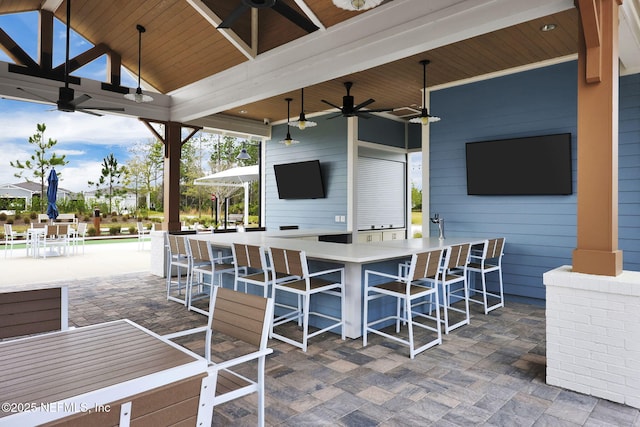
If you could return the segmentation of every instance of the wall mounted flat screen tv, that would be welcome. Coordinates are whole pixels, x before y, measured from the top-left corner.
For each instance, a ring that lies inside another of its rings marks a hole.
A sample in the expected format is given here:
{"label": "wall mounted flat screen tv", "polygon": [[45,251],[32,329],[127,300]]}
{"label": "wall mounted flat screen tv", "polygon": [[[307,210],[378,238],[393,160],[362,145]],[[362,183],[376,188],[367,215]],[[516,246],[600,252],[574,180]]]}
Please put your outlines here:
{"label": "wall mounted flat screen tv", "polygon": [[320,164],[318,160],[307,161],[274,165],[275,178],[280,199],[313,199],[325,197],[325,192]]}
{"label": "wall mounted flat screen tv", "polygon": [[571,133],[558,134],[509,139],[466,143],[467,194],[472,195],[567,195],[572,193]]}

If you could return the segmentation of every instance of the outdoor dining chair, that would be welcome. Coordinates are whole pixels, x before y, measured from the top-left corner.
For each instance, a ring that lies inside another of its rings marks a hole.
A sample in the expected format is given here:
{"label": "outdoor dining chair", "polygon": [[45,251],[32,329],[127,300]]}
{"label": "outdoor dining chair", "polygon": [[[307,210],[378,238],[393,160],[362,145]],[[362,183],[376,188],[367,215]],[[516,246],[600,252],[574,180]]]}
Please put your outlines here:
{"label": "outdoor dining chair", "polygon": [[[393,274],[372,270],[365,270],[365,295],[363,315],[364,324],[363,339],[363,346],[367,346],[368,338],[368,333],[373,333],[408,346],[411,360],[417,354],[434,346],[442,343],[438,285],[443,251],[439,249],[412,255],[407,276]],[[383,314],[376,319],[372,320],[372,307],[379,311],[385,308],[379,303],[374,308],[375,301],[393,298],[396,304],[395,313],[388,315]],[[432,332],[425,339],[432,338],[416,348],[415,327]],[[395,336],[384,328],[394,325],[391,321],[395,321]],[[407,325],[407,334],[400,335],[401,331],[401,323]],[[376,279],[380,283],[373,283]]]}
{"label": "outdoor dining chair", "polygon": [[[195,425],[208,426],[220,424],[213,422],[213,407],[247,395],[257,393],[258,419],[258,426],[265,426],[265,374],[266,356],[274,351],[267,347],[274,305],[273,299],[239,292],[226,288],[215,286],[212,293],[207,326],[165,335],[164,338],[172,339],[205,332],[205,349],[204,356],[209,364],[208,375],[202,381],[198,415]],[[212,352],[212,341],[214,337],[229,337],[235,344],[239,344],[237,351],[220,351]]]}
{"label": "outdoor dining chair", "polygon": [[136,225],[138,244],[138,250],[144,250],[145,244],[146,242],[150,242],[150,232],[151,230],[146,229],[143,224],[143,223],[139,221]]}
{"label": "outdoor dining chair", "polygon": [[25,234],[14,232],[11,224],[6,224],[5,222],[4,226],[5,248],[5,259],[7,256],[8,247],[10,247],[11,255],[13,257],[13,250],[14,244],[17,244],[16,240]]}
{"label": "outdoor dining chair", "polygon": [[73,231],[70,237],[70,242],[74,253],[77,253],[78,249],[78,246],[82,245],[83,255],[85,252],[85,243],[88,224],[86,222],[82,222],[77,224],[77,228]]}
{"label": "outdoor dining chair", "polygon": [[43,259],[52,254],[63,255],[68,255],[69,251],[70,237],[68,224],[58,224],[54,225],[50,224],[45,224],[44,231],[38,242],[38,246],[37,250],[39,254],[40,249],[42,249]]}

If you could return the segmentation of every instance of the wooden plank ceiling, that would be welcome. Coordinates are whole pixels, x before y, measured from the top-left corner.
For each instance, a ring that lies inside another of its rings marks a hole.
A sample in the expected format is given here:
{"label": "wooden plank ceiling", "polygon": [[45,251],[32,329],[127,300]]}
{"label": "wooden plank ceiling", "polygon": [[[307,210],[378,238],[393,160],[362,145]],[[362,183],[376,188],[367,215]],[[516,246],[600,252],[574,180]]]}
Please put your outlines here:
{"label": "wooden plank ceiling", "polygon": [[[104,43],[120,55],[124,66],[137,74],[138,56],[138,36],[136,23],[147,27],[142,40],[142,80],[149,86],[165,94],[250,60],[197,10],[197,6],[206,8],[222,20],[240,4],[240,0],[72,0],[72,28],[93,44]],[[367,70],[305,88],[305,112],[310,113],[329,109],[321,98],[340,106],[345,92],[343,83],[351,80],[354,84],[352,91],[356,104],[372,97],[377,101],[369,108],[419,108],[421,104],[422,70],[420,59],[429,59],[433,62],[428,66],[428,86],[432,86],[569,55],[577,53],[578,15],[574,8],[556,14],[455,43]],[[271,9],[258,9],[258,55],[307,35],[305,31]],[[300,111],[300,92],[296,90],[229,110],[223,114],[262,121],[266,117],[274,121],[286,119],[286,96],[294,99],[291,108],[292,120]],[[350,12],[335,7],[330,0],[304,0],[305,4],[326,29],[368,12]],[[1,0],[0,14],[38,10],[41,6],[55,8],[55,17],[66,23],[66,2],[61,0]],[[251,12],[242,15],[232,27],[232,32],[251,46]],[[295,0],[280,0],[300,13],[305,14]],[[542,26],[550,23],[556,24],[556,31],[540,32]]]}

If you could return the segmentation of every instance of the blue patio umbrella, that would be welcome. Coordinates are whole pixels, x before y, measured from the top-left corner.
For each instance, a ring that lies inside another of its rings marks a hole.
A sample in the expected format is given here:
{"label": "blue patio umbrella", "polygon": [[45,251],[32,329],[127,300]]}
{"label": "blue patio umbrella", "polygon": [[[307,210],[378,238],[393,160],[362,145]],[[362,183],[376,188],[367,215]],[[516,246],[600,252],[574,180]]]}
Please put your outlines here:
{"label": "blue patio umbrella", "polygon": [[58,178],[55,169],[51,169],[48,179],[47,198],[48,203],[47,212],[47,216],[51,219],[56,219],[59,214],[58,209],[56,204],[58,185]]}

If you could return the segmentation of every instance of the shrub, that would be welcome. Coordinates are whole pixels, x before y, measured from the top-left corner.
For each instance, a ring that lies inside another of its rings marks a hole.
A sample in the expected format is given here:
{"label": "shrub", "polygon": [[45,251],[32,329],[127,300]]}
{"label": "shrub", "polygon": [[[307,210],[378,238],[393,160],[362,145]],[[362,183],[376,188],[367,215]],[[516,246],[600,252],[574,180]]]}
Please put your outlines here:
{"label": "shrub", "polygon": [[25,216],[23,222],[24,220],[24,224],[29,225],[31,223],[31,219],[30,218]]}
{"label": "shrub", "polygon": [[90,217],[85,215],[83,218],[83,222],[89,222],[93,219]]}
{"label": "shrub", "polygon": [[3,212],[1,213],[0,214],[0,221],[6,221],[7,219],[7,214]]}
{"label": "shrub", "polygon": [[16,213],[14,217],[15,220],[17,220],[21,219],[22,215],[20,213]]}
{"label": "shrub", "polygon": [[37,217],[37,213],[32,211],[31,213],[30,211],[29,217],[31,220],[35,220]]}
{"label": "shrub", "polygon": [[114,223],[118,222],[118,218],[116,217],[112,217],[111,220],[112,223]]}
{"label": "shrub", "polygon": [[87,235],[91,237],[95,237],[97,234],[97,232],[95,228],[93,227],[88,227],[87,231]]}
{"label": "shrub", "polygon": [[112,236],[114,236],[118,234],[120,230],[120,228],[118,227],[110,227],[109,230],[109,234]]}
{"label": "shrub", "polygon": [[6,221],[7,224],[14,224],[14,219],[12,218],[7,218]]}
{"label": "shrub", "polygon": [[136,228],[137,227],[132,226],[131,225],[128,229],[129,234],[135,234],[137,233]]}

